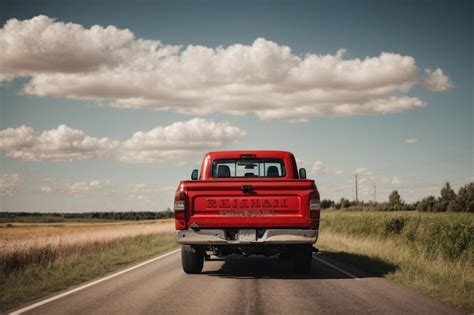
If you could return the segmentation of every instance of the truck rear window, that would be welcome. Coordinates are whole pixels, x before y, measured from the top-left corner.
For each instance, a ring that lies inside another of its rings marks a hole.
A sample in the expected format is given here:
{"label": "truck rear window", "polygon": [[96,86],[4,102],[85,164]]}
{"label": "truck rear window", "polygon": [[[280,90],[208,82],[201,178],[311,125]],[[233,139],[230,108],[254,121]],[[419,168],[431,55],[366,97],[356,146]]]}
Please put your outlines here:
{"label": "truck rear window", "polygon": [[286,176],[286,172],[284,162],[279,159],[220,159],[218,160],[214,160],[212,164],[212,177],[218,178],[247,177],[282,177]]}

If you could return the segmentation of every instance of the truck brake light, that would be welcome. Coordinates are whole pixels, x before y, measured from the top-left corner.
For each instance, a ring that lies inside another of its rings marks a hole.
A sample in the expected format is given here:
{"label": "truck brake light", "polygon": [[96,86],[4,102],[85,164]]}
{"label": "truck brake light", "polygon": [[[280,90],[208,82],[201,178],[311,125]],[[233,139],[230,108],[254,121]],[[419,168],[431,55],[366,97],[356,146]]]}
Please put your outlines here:
{"label": "truck brake light", "polygon": [[314,221],[312,222],[311,227],[316,230],[319,226],[320,212],[320,200],[319,195],[317,191],[315,191],[310,194],[309,199],[309,206],[310,212],[309,211],[310,220]]}
{"label": "truck brake light", "polygon": [[176,211],[184,211],[185,209],[185,196],[184,192],[177,192],[175,196],[174,209]]}
{"label": "truck brake light", "polygon": [[177,230],[181,230],[186,229],[185,211],[186,209],[185,199],[186,195],[183,191],[178,190],[175,195],[174,208],[175,222],[176,228]]}
{"label": "truck brake light", "polygon": [[316,192],[312,192],[310,196],[309,204],[310,210],[315,211],[320,211],[320,205],[319,194]]}

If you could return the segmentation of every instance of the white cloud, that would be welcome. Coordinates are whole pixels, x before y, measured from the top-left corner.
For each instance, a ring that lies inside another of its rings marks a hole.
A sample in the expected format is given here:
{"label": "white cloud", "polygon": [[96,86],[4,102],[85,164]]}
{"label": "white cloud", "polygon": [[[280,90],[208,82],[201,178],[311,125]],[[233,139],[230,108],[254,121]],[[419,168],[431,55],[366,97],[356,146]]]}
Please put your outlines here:
{"label": "white cloud", "polygon": [[207,150],[217,149],[241,139],[246,136],[246,132],[226,122],[215,122],[200,118],[194,118],[186,121],[179,121],[163,127],[157,127],[147,132],[139,131],[135,133],[128,139],[122,142],[105,138],[96,138],[86,135],[83,131],[72,129],[64,125],[37,135],[31,127],[22,126],[17,128],[8,128],[0,131],[0,150],[5,151],[7,156],[14,158],[26,160],[43,160],[56,161],[94,159],[100,159],[114,153],[120,161],[132,163],[149,163],[164,160],[180,160],[201,155]]}
{"label": "white cloud", "polygon": [[154,186],[146,184],[137,184],[122,186],[115,185],[109,180],[95,180],[70,182],[59,179],[45,179],[45,184],[40,187],[41,192],[46,193],[51,193],[63,195],[71,195],[75,197],[85,194],[94,193],[98,193],[111,199],[123,198],[141,201],[148,201],[162,198],[167,194],[171,194],[175,191],[176,187],[172,186]]}
{"label": "white cloud", "polygon": [[177,187],[171,186],[160,187],[158,186],[153,186],[145,184],[133,184],[135,185],[130,185],[128,189],[131,193],[140,194],[149,194],[147,193],[155,194],[164,192],[175,191]]}
{"label": "white cloud", "polygon": [[111,182],[108,180],[91,180],[89,181],[83,181],[63,184],[61,185],[57,183],[53,184],[49,183],[50,184],[40,187],[41,191],[47,193],[66,193],[74,195],[87,192],[100,191],[107,187],[111,186]]}
{"label": "white cloud", "polygon": [[225,145],[236,141],[246,136],[246,132],[228,123],[210,121],[200,118],[194,118],[190,120],[181,122],[176,122],[170,125],[162,127],[157,127],[147,132],[137,132],[130,138],[123,142],[118,153],[119,160],[131,163],[146,163],[157,162],[162,160],[181,159],[203,154],[207,150],[211,150],[219,148]]}
{"label": "white cloud", "polygon": [[160,110],[170,110],[189,115],[205,114],[218,111],[238,115],[252,112],[262,119],[281,119],[293,121],[304,121],[316,116],[344,116],[398,112],[410,110],[426,105],[421,99],[405,95],[414,85],[421,84],[432,90],[446,90],[450,85],[449,78],[439,69],[421,74],[413,57],[383,51],[379,56],[347,59],[343,48],[334,54],[321,55],[316,53],[297,55],[289,47],[261,38],[256,39],[251,45],[234,44],[227,47],[210,47],[190,45],[186,47],[165,45],[159,41],[136,38],[131,31],[118,29],[114,26],[102,27],[97,25],[87,28],[77,24],[59,22],[45,16],[38,16],[31,19],[22,21],[10,19],[0,31],[0,80],[7,81],[19,77],[31,78],[23,89],[26,93],[39,96],[54,96],[75,99],[106,101],[118,107],[145,108]]}
{"label": "white cloud", "polygon": [[14,173],[9,173],[11,174],[0,174],[0,195],[11,195],[15,192],[16,188],[22,181],[22,177],[18,174]]}
{"label": "white cloud", "polygon": [[302,166],[307,164],[307,161],[303,159],[296,157],[295,158],[296,162],[298,167],[302,167]]}
{"label": "white cloud", "polygon": [[340,175],[344,173],[344,171],[340,170],[333,169],[324,164],[323,162],[318,160],[314,162],[312,167],[311,170],[311,174],[316,175]]}
{"label": "white cloud", "polygon": [[405,138],[405,143],[410,144],[414,144],[418,142],[418,139],[416,138],[407,138],[406,140]]}
{"label": "white cloud", "polygon": [[8,128],[0,131],[0,149],[6,152],[7,156],[25,160],[48,160],[57,161],[74,160],[95,159],[104,157],[107,153],[118,145],[118,142],[109,140],[108,138],[96,138],[88,136],[81,130],[72,129],[64,125],[60,125],[57,129],[43,131],[40,135],[36,135],[31,127],[22,126],[17,128]]}
{"label": "white cloud", "polygon": [[175,191],[177,187],[171,186],[167,186],[161,187],[157,186],[153,186],[145,184],[136,184],[134,185],[130,185],[127,190],[128,197],[132,199],[143,200],[147,200],[159,198],[162,198],[163,193],[171,193]]}
{"label": "white cloud", "polygon": [[444,91],[449,89],[453,87],[453,83],[450,80],[448,76],[444,74],[442,70],[438,67],[437,69],[433,71],[430,69],[426,69],[425,72],[426,75],[423,83],[426,88],[431,91]]}
{"label": "white cloud", "polygon": [[76,194],[84,192],[101,190],[102,189],[107,186],[110,185],[110,181],[106,180],[107,181],[96,180],[92,180],[90,181],[85,181],[72,183],[71,185],[67,186],[67,191],[72,194]]}
{"label": "white cloud", "polygon": [[375,178],[375,176],[373,176],[373,172],[366,168],[362,167],[358,168],[356,168],[353,172],[354,176],[356,173],[358,176],[362,176],[363,177],[359,179],[359,182],[363,182],[369,179],[372,180],[376,179]]}
{"label": "white cloud", "polygon": [[53,192],[55,190],[50,186],[42,186],[40,189],[42,192],[49,193]]}
{"label": "white cloud", "polygon": [[314,175],[318,174],[319,175],[325,175],[329,172],[329,168],[327,166],[323,165],[323,162],[318,160],[314,162],[311,171],[311,173]]}
{"label": "white cloud", "polygon": [[383,178],[381,179],[382,183],[389,184],[398,185],[396,184],[400,184],[404,181],[399,177],[395,176],[388,178]]}

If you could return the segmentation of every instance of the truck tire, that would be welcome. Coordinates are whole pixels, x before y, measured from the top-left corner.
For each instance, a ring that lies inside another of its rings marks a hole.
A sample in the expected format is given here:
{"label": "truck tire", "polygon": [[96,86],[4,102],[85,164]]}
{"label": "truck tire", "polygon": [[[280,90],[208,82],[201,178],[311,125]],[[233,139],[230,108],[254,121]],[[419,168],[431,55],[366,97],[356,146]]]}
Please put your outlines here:
{"label": "truck tire", "polygon": [[201,250],[193,248],[189,245],[183,245],[181,248],[181,259],[183,271],[188,274],[198,274],[202,272],[204,261],[204,254]]}
{"label": "truck tire", "polygon": [[290,261],[291,271],[296,274],[308,274],[311,272],[312,258],[312,245],[295,245],[291,252]]}

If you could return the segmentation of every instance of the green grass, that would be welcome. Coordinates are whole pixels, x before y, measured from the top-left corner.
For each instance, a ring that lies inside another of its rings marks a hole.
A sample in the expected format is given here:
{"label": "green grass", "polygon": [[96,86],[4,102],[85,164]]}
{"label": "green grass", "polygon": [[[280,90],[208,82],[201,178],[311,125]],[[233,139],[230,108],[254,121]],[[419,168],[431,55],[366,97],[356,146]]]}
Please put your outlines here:
{"label": "green grass", "polygon": [[[0,272],[0,311],[4,311],[49,294],[104,275],[108,273],[173,249],[177,247],[173,234],[165,234],[143,235],[132,237],[124,238],[106,242],[98,242],[76,253],[70,252],[66,255],[49,257],[48,250],[34,263],[30,263],[18,268],[8,268],[7,259],[2,258],[2,266]],[[33,256],[39,253],[32,253]]]}
{"label": "green grass", "polygon": [[[320,248],[331,252],[361,255],[392,266],[384,275],[399,282],[415,287],[448,303],[474,309],[474,216],[470,214],[448,213],[443,214],[403,212],[377,213],[333,211],[325,211],[322,215],[320,238],[317,244]],[[377,267],[359,260],[354,262],[359,267],[368,271]]]}

